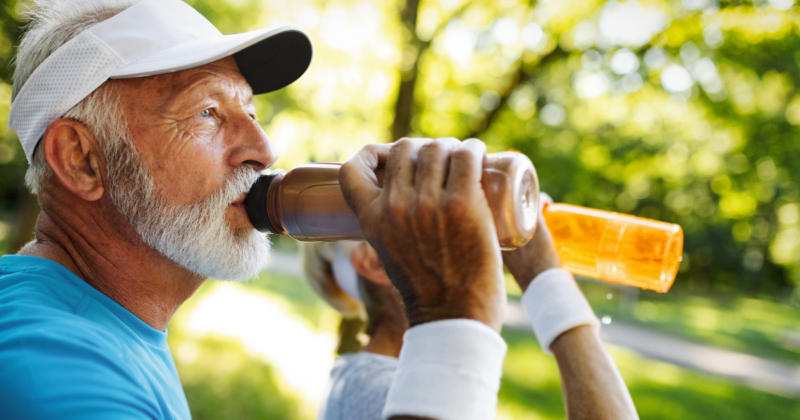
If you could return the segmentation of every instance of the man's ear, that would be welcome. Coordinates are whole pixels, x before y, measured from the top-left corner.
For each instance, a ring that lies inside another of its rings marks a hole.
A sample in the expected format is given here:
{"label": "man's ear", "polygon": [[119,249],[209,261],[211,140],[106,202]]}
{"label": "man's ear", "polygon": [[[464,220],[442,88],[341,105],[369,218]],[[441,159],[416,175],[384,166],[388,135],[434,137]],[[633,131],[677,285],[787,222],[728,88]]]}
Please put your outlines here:
{"label": "man's ear", "polygon": [[75,195],[86,201],[95,201],[100,199],[104,193],[101,165],[103,162],[100,147],[90,132],[82,123],[69,119],[59,118],[49,124],[41,143],[45,160],[64,187]]}
{"label": "man's ear", "polygon": [[351,261],[357,272],[363,277],[376,284],[383,285],[391,285],[391,282],[386,273],[375,250],[366,242],[353,251],[351,255]]}

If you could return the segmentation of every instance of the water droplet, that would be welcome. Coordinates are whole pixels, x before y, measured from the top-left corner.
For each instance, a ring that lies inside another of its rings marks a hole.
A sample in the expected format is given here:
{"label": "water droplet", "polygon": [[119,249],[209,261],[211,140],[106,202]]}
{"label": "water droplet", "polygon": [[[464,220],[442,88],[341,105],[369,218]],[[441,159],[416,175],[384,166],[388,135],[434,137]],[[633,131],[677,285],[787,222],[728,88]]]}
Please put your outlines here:
{"label": "water droplet", "polygon": [[606,325],[610,324],[612,320],[611,317],[607,316],[603,316],[601,320],[602,324]]}
{"label": "water droplet", "polygon": [[613,294],[609,293],[606,296],[607,299],[610,300],[613,298]]}

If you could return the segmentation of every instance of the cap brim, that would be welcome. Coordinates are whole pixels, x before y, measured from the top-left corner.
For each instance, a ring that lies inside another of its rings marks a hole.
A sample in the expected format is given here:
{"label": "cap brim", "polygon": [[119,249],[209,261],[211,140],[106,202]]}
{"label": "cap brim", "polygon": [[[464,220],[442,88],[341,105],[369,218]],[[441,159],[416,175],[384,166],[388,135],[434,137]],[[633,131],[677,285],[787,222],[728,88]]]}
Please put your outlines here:
{"label": "cap brim", "polygon": [[297,80],[309,68],[313,54],[313,48],[309,35],[301,28],[290,24],[276,28],[264,29],[206,39],[194,40],[147,55],[139,59],[113,74],[110,78],[131,78],[152,76],[185,70],[211,63],[230,56],[234,57],[241,72],[250,85],[254,94],[268,93],[285,87]]}

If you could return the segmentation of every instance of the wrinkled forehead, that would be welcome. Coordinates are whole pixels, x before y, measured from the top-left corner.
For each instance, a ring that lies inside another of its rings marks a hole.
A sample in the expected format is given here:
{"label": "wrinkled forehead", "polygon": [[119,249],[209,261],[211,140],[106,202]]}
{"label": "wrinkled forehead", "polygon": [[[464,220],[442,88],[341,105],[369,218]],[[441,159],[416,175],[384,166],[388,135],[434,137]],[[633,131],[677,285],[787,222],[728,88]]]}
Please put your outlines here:
{"label": "wrinkled forehead", "polygon": [[130,101],[137,103],[141,100],[153,100],[163,105],[183,101],[193,102],[206,97],[220,99],[233,99],[244,104],[249,105],[253,103],[253,91],[232,57],[229,57],[200,67],[162,75],[128,79],[120,79],[109,81],[123,88],[123,97],[127,91],[131,94]]}

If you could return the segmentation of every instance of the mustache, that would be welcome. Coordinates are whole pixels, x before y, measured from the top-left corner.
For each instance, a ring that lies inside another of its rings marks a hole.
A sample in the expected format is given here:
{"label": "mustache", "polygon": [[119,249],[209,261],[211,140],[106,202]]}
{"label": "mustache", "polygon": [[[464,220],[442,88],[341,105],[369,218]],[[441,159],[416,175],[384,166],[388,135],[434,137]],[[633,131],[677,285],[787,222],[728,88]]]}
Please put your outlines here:
{"label": "mustache", "polygon": [[235,169],[233,175],[230,176],[223,185],[204,201],[210,205],[217,208],[224,209],[243,195],[249,192],[253,185],[262,174],[249,166],[242,166]]}

